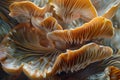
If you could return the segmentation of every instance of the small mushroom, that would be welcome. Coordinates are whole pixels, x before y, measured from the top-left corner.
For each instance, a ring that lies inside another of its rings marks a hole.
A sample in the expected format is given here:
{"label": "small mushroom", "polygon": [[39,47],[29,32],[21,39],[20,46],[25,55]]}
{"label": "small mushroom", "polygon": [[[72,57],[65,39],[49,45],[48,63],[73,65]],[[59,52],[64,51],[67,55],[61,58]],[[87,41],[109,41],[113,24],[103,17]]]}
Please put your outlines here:
{"label": "small mushroom", "polygon": [[34,22],[36,22],[36,24],[39,23],[43,18],[44,20],[44,16],[47,11],[47,8],[44,7],[42,8],[39,7],[33,3],[29,1],[22,1],[20,2],[15,2],[11,4],[9,8],[10,10],[10,11],[9,15],[14,18],[18,20],[17,21],[21,23],[22,21],[22,23],[27,22],[31,22],[33,25],[33,22],[31,21],[38,20]]}

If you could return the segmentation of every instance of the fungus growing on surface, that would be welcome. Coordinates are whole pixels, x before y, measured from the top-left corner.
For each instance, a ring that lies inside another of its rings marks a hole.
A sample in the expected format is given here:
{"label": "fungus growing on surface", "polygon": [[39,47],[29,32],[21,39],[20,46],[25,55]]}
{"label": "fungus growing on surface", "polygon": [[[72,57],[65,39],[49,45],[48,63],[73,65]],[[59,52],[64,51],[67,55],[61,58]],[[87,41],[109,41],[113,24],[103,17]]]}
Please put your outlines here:
{"label": "fungus growing on surface", "polygon": [[113,31],[113,27],[111,21],[103,17],[97,17],[95,18],[89,22],[87,23],[86,23],[80,27],[74,28],[76,29],[64,30],[59,30],[48,33],[48,38],[52,40],[52,41],[56,46],[58,49],[63,49],[63,50],[71,47],[75,47],[79,45],[79,47],[81,43],[82,44],[85,42],[89,41],[93,39],[102,38],[108,38],[112,37],[114,32]]}
{"label": "fungus growing on surface", "polygon": [[9,52],[12,50],[5,50],[5,52],[10,54],[13,56],[7,56],[7,58],[6,59],[1,61],[3,68],[5,71],[12,74],[19,73],[23,70],[27,76],[34,80],[39,79],[46,78],[54,75],[63,71],[65,71],[67,73],[69,71],[77,71],[84,68],[91,63],[102,60],[103,59],[110,58],[108,57],[112,56],[112,49],[109,47],[104,46],[100,46],[96,44],[92,43],[91,43],[84,46],[77,50],[70,51],[70,50],[65,53],[57,54],[60,56],[54,56],[55,54],[48,56],[43,56],[39,54],[35,53],[17,53],[20,56],[18,56],[15,54],[12,55],[13,52]]}
{"label": "fungus growing on surface", "polygon": [[[34,80],[72,80],[70,79],[77,80],[90,80],[95,78],[90,78],[93,75],[99,74],[99,72],[104,72],[105,68],[111,66],[115,66],[120,67],[120,57],[119,53],[120,48],[119,41],[119,36],[120,32],[119,27],[119,14],[118,14],[120,2],[119,0],[108,0],[108,3],[104,1],[99,3],[94,4],[95,2],[99,2],[99,0],[35,0],[26,0],[22,1],[16,0],[8,0],[10,1],[4,0],[6,1],[0,1],[0,24],[1,22],[0,29],[0,63],[4,71],[10,75],[15,75],[20,76],[23,72],[29,79]],[[117,27],[115,26],[116,22],[113,19],[114,15],[118,16],[116,20],[117,22]],[[9,3],[9,10],[6,10],[8,6]],[[118,75],[115,70],[115,75],[118,76]],[[5,2],[9,2],[6,5]],[[97,79],[102,79],[100,78],[96,78]],[[106,77],[103,79],[107,79]],[[119,69],[114,69],[117,70]],[[114,26],[113,23],[114,22]],[[0,79],[1,80],[1,76]]]}
{"label": "fungus growing on surface", "polygon": [[[38,60],[43,57],[51,56],[51,55],[56,54],[55,56],[56,56],[58,52],[61,53],[58,50],[54,49],[53,45],[50,43],[49,42],[46,37],[44,33],[39,29],[30,25],[29,23],[20,23],[22,24],[18,24],[14,29],[12,29],[4,39],[1,44],[2,48],[1,49],[0,55],[5,55],[2,57],[0,57],[1,63],[3,67],[3,68],[6,72],[11,73],[13,74],[17,72],[21,72],[22,70],[21,68],[23,67],[23,63],[29,62],[33,60],[34,61]],[[55,58],[54,57],[54,56],[51,57]],[[4,60],[2,59],[5,58]],[[5,50],[2,50],[3,49]]]}
{"label": "fungus growing on surface", "polygon": [[[16,26],[16,27],[12,29],[4,39],[1,44],[4,48],[5,50],[1,53],[7,53],[7,55],[5,59],[1,61],[3,68],[6,72],[13,74],[17,72],[18,73],[19,73],[23,70],[29,77],[33,79],[40,78],[44,78],[52,76],[60,72],[65,71],[65,68],[63,68],[63,70],[59,68],[60,67],[56,64],[63,64],[61,63],[66,57],[67,56],[63,54],[69,54],[67,55],[72,57],[69,59],[74,61],[72,62],[76,64],[71,64],[71,67],[69,60],[65,61],[66,67],[70,67],[67,71],[74,71],[74,67],[78,69],[75,71],[77,71],[84,68],[91,63],[107,58],[111,56],[112,54],[112,49],[111,49],[108,47],[104,47],[104,50],[101,45],[97,50],[97,44],[89,44],[84,46],[79,49],[72,52],[70,51],[65,52],[67,53],[61,53],[65,51],[63,51],[55,47],[59,45],[54,45],[54,42],[51,41],[51,40],[56,38],[49,38],[49,35],[47,38],[46,36],[47,33],[50,34],[50,32],[46,32],[46,35],[45,32],[39,28],[33,26],[29,23],[21,23]],[[95,22],[97,20],[98,20],[98,26],[95,27],[96,29],[94,30],[96,30],[100,27],[99,32],[95,35],[95,37],[99,35],[99,37],[105,38],[108,37],[108,38],[112,36],[113,34],[113,30],[112,25],[110,21],[102,17],[97,17],[99,18],[95,18]],[[95,25],[89,27],[90,22],[95,24],[93,20],[88,23],[84,24],[87,25],[79,28],[87,30],[92,30],[92,27]],[[82,33],[81,34],[86,31],[79,30],[77,31]],[[48,18],[43,21],[43,22],[47,20],[48,19],[49,21],[49,18]],[[80,61],[76,62],[79,58],[80,58]],[[85,57],[85,61],[81,61],[84,60],[84,55]],[[54,31],[58,31],[59,33],[59,29]],[[56,35],[57,38],[60,35]],[[83,40],[87,38],[83,37]],[[78,66],[79,62],[81,65]],[[81,56],[82,57],[77,57],[77,56]],[[93,57],[92,56],[96,56],[95,58]],[[91,55],[91,59],[89,56]],[[77,39],[76,37],[74,40]],[[43,71],[44,73],[44,74],[42,73]],[[106,30],[107,27],[107,32]],[[104,31],[106,32],[101,32]],[[75,33],[78,34],[80,33]],[[91,39],[93,38],[88,38]],[[44,27],[43,25],[42,27]],[[98,55],[98,59],[97,57]],[[63,66],[65,67],[65,65]],[[56,69],[57,67],[57,71]],[[102,25],[100,26],[99,25]],[[53,27],[54,29],[54,26]],[[48,29],[49,31],[49,28]],[[111,34],[108,34],[109,33]],[[62,56],[64,57],[61,57]],[[78,58],[75,58],[76,57]],[[60,70],[62,71],[59,71]]]}
{"label": "fungus growing on surface", "polygon": [[10,5],[10,14],[9,15],[14,18],[19,22],[23,22],[21,23],[28,22],[32,22],[30,23],[34,24],[34,21],[38,22],[38,23],[45,18],[44,17],[44,16],[47,11],[47,8],[43,7],[44,8],[41,8],[37,6],[33,3],[29,1],[23,1],[19,2],[14,2],[14,3]]}
{"label": "fungus growing on surface", "polygon": [[68,23],[69,23],[76,19],[81,18],[85,20],[86,21],[88,21],[92,19],[97,16],[97,12],[96,11],[90,0],[50,0],[50,4],[53,5],[55,12],[56,15],[60,17],[63,21],[63,22]]}
{"label": "fungus growing on surface", "polygon": [[100,46],[94,43],[90,43],[85,45],[79,49],[75,50],[67,50],[67,52],[65,53],[61,53],[57,58],[54,65],[52,71],[51,70],[52,75],[54,73],[59,73],[63,71],[67,72],[71,71],[72,72],[77,71],[81,69],[83,69],[88,65],[91,63],[102,60],[103,59],[105,59],[111,56],[112,54],[113,53],[111,48],[109,47],[101,46],[100,44]]}

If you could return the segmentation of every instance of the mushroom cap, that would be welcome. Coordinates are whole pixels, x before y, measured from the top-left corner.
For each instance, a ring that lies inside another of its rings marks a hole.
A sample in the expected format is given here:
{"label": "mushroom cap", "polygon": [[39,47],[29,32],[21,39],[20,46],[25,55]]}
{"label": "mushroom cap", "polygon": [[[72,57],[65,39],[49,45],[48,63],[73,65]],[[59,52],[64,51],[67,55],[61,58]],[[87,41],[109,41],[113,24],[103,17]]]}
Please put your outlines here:
{"label": "mushroom cap", "polygon": [[[62,53],[57,56],[56,57],[55,61],[53,62],[51,66],[50,66],[49,62],[45,64],[49,64],[47,65],[43,68],[42,66],[43,71],[42,69],[42,72],[40,68],[39,71],[37,67],[35,70],[36,65],[34,65],[34,63],[29,64],[25,64],[23,68],[24,73],[29,77],[35,80],[38,79],[44,78],[51,77],[59,73],[64,72],[68,73],[69,71],[72,72],[77,71],[81,69],[83,69],[90,64],[94,62],[102,60],[108,58],[112,55],[112,49],[109,47],[104,46],[100,46],[94,43],[89,44],[85,45],[84,46],[77,50],[68,50],[67,52],[63,53]],[[39,64],[38,62],[37,64]]]}
{"label": "mushroom cap", "polygon": [[[92,41],[105,38],[110,38],[112,39],[111,40],[115,40],[116,38],[113,37],[114,29],[112,23],[109,19],[112,18],[119,7],[120,1],[118,0],[113,1],[111,0],[107,3],[114,3],[110,6],[106,5],[102,7],[102,8],[106,6],[108,7],[102,10],[101,8],[100,8],[103,13],[104,14],[97,13],[96,9],[95,8],[92,4],[91,0],[49,0],[49,2],[46,7],[41,8],[32,3],[33,2],[27,1],[15,2],[10,5],[10,16],[17,19],[20,23],[11,30],[9,30],[9,26],[5,27],[2,23],[0,26],[0,31],[1,31],[6,34],[4,35],[0,33],[0,39],[5,36],[5,37],[0,44],[0,62],[2,66],[4,71],[10,74],[19,74],[23,71],[30,79],[35,80],[54,79],[58,79],[57,75],[63,73],[61,72],[69,73],[69,72],[73,73],[85,68],[92,63],[103,60],[102,61],[102,63],[106,66],[113,64],[113,65],[118,63],[116,62],[119,62],[119,56],[114,58],[113,51],[110,47],[96,44],[97,43],[91,43]],[[58,24],[60,19],[63,23],[68,24],[69,24],[74,20],[80,19],[78,18],[80,18],[86,21],[90,21],[79,27],[74,29],[69,29],[63,30],[62,26]],[[120,73],[119,75],[120,71],[119,69],[114,67],[110,67],[111,71],[112,72],[109,71],[111,80],[113,79],[114,80],[119,79]],[[46,12],[51,12],[53,17],[51,17],[45,18],[44,15],[45,17]],[[54,8],[53,12],[51,11],[52,7]],[[102,16],[103,17],[98,17],[98,16]],[[112,36],[114,39],[113,39],[111,38]],[[107,61],[110,60],[112,61]],[[56,78],[51,78],[54,77]]]}
{"label": "mushroom cap", "polygon": [[41,8],[39,7],[33,3],[29,1],[22,1],[20,2],[15,2],[11,4],[9,8],[10,10],[10,11],[9,15],[14,18],[17,19],[18,22],[23,22],[21,23],[26,22],[35,21],[30,19],[35,19],[41,21],[43,19],[45,14],[47,10],[47,8]]}
{"label": "mushroom cap", "polygon": [[103,17],[97,17],[93,19],[90,22],[86,23],[83,25],[77,28],[68,30],[58,30],[51,32],[50,31],[47,35],[50,40],[55,44],[56,48],[63,50],[65,50],[69,48],[78,46],[79,44],[79,46],[86,42],[90,41],[91,40],[101,38],[111,38],[113,36],[114,32],[113,25],[112,27],[112,22],[109,20]]}
{"label": "mushroom cap", "polygon": [[[112,54],[112,49],[109,47],[104,46],[100,46],[94,43],[89,44],[85,45],[79,49],[77,50],[72,50],[74,51],[69,50],[66,52],[61,51],[51,46],[49,47],[44,46],[40,44],[41,39],[42,40],[48,43],[50,43],[49,42],[42,39],[42,32],[37,28],[32,26],[28,23],[22,23],[18,25],[13,29],[9,33],[4,39],[1,44],[5,50],[1,51],[4,55],[5,52],[5,58],[0,61],[2,65],[4,70],[8,73],[12,74],[21,73],[22,71],[29,77],[34,80],[39,79],[47,78],[55,75],[63,71],[67,72],[70,71],[72,72],[73,71],[79,70],[84,68],[91,63],[107,58],[111,56]],[[64,66],[62,62],[66,63],[64,64]],[[61,64],[60,66],[57,64]],[[71,62],[72,60],[73,62],[73,63]],[[35,35],[37,36],[34,36]]]}
{"label": "mushroom cap", "polygon": [[74,20],[80,18],[84,19],[84,20],[88,21],[92,19],[97,16],[97,13],[95,9],[90,0],[50,0],[50,4],[53,5],[55,12],[56,15],[64,21],[62,22],[69,23]]}

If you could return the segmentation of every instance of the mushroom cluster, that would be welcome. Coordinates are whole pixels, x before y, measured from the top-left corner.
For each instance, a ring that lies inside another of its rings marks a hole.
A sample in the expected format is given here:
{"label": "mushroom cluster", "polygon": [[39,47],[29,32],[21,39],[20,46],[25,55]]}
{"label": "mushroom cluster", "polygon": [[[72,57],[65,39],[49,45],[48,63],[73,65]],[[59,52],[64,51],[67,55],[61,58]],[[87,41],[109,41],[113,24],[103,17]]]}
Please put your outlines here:
{"label": "mushroom cluster", "polygon": [[[1,20],[0,29],[0,62],[4,71],[8,73],[13,75],[20,74],[23,72],[26,76],[32,80],[63,80],[60,76],[64,77],[63,73],[66,75],[77,74],[81,75],[82,70],[87,70],[85,72],[89,69],[91,65],[98,65],[103,64],[103,69],[112,65],[114,66],[117,64],[120,68],[120,56],[119,52],[120,46],[120,38],[118,35],[120,34],[119,25],[120,18],[115,21],[113,16],[119,16],[117,11],[119,11],[120,4],[120,0],[109,0],[107,4],[107,2],[103,0],[47,0],[41,0],[36,4],[35,0],[33,2],[29,0],[18,1],[14,2],[11,1],[9,8],[10,11],[8,16],[16,20],[18,24],[12,28],[7,24]],[[82,79],[71,79],[65,76],[64,80],[84,80]],[[118,21],[118,25],[113,24]],[[119,80],[120,76],[116,79]],[[117,80],[115,79],[109,79],[112,80]],[[110,67],[111,69],[115,67]],[[85,78],[88,78],[90,75]],[[40,5],[36,5],[39,3]],[[120,69],[119,72],[120,74]]]}

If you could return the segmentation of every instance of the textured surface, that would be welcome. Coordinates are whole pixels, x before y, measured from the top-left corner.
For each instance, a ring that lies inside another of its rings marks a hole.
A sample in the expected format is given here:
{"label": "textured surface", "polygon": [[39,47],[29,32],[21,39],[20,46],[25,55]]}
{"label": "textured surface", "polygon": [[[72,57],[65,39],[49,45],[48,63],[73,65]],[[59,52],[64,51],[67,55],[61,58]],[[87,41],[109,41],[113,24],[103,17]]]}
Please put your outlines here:
{"label": "textured surface", "polygon": [[[23,1],[17,0],[0,0],[0,41],[1,39],[0,48],[0,65],[1,63],[0,70],[0,80],[30,80],[28,79],[37,80],[97,80],[104,80],[108,79],[108,80],[119,77],[119,72],[118,68],[120,67],[119,42],[119,10],[120,0],[21,0]],[[105,73],[104,71],[107,66],[110,70],[109,73]],[[109,77],[106,77],[106,74],[110,74]],[[116,66],[113,68],[108,66]]]}

